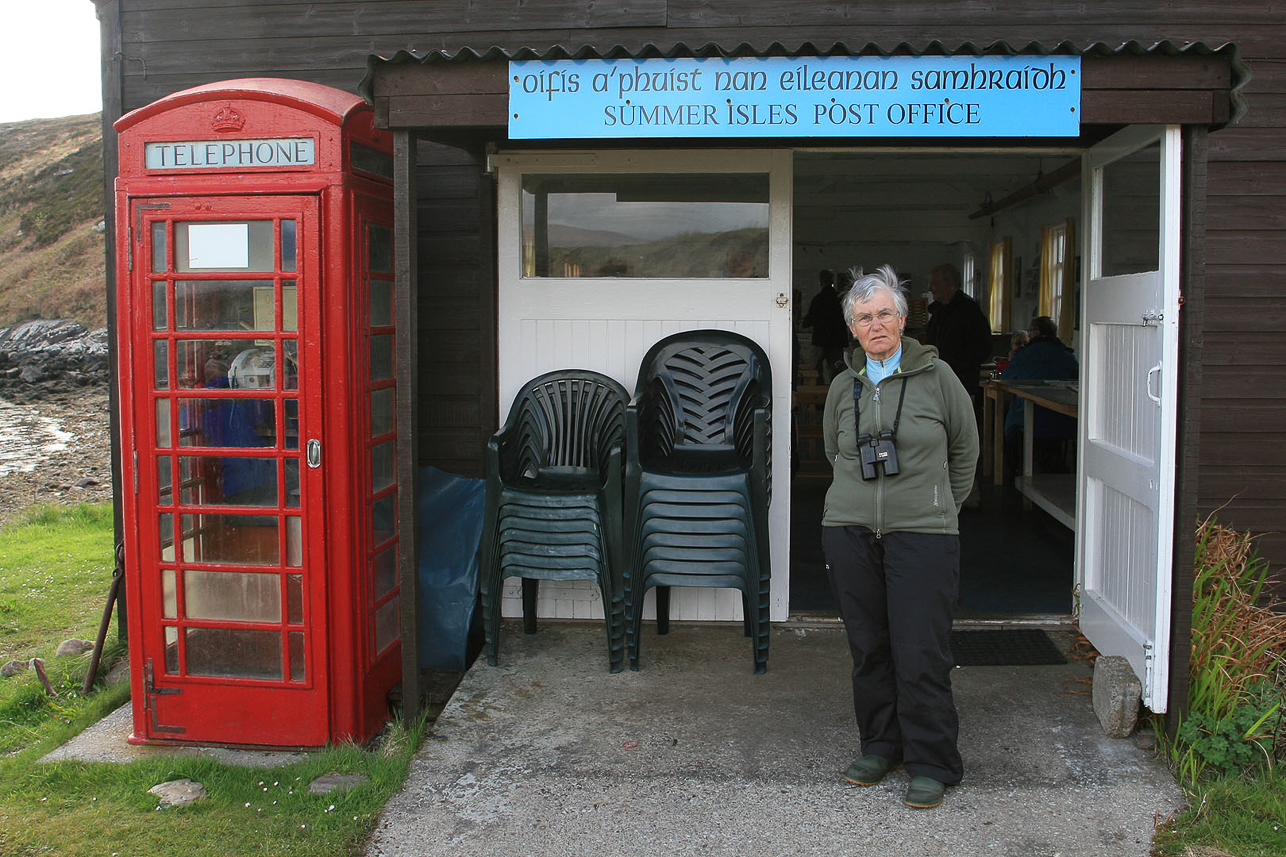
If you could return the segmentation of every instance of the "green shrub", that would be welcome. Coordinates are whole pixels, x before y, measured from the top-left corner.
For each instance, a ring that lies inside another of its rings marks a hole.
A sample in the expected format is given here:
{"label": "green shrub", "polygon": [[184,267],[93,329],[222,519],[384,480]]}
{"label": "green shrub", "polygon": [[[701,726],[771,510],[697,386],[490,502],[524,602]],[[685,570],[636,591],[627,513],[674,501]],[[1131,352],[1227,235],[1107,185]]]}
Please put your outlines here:
{"label": "green shrub", "polygon": [[1174,739],[1165,746],[1179,779],[1191,787],[1206,773],[1232,775],[1266,765],[1270,767],[1286,753],[1286,726],[1282,726],[1286,688],[1283,653],[1286,648],[1286,618],[1261,602],[1267,581],[1268,563],[1255,554],[1252,537],[1218,525],[1212,517],[1198,527],[1197,540],[1188,705]]}

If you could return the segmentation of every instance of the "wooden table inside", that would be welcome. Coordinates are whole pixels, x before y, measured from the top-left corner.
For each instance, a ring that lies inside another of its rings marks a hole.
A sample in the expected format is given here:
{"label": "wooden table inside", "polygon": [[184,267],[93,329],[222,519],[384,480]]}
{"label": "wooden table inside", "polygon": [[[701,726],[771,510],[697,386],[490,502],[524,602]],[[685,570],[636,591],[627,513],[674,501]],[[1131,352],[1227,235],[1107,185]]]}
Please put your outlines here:
{"label": "wooden table inside", "polygon": [[1075,529],[1075,476],[1063,474],[1033,476],[1032,459],[1034,406],[1040,405],[1052,411],[1078,418],[1079,392],[1067,381],[1034,381],[987,379],[983,384],[985,397],[984,414],[983,472],[992,472],[994,485],[1002,485],[1004,480],[1004,429],[1008,397],[1012,395],[1024,399],[1024,445],[1022,474],[1016,483],[1020,491],[1066,525]]}

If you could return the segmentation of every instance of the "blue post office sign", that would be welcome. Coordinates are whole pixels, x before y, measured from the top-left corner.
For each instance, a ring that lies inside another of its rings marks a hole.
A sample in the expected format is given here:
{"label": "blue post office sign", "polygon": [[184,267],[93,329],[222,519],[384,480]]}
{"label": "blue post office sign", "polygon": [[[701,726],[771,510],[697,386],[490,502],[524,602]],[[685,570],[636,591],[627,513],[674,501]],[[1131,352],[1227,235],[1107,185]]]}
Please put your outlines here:
{"label": "blue post office sign", "polygon": [[779,57],[526,61],[509,63],[509,136],[513,139],[600,139],[758,137],[1050,137],[1079,135],[1081,58],[1072,56],[1039,56]]}

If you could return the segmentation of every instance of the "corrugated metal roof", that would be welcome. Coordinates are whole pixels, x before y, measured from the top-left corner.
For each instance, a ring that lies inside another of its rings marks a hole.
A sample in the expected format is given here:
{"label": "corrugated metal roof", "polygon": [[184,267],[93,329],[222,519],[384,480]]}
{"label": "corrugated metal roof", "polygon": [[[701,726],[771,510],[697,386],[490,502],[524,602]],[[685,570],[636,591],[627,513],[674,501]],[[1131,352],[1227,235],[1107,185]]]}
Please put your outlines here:
{"label": "corrugated metal roof", "polygon": [[573,47],[556,45],[541,49],[526,47],[511,49],[495,46],[482,50],[466,46],[454,52],[434,50],[422,55],[403,50],[388,58],[372,54],[367,61],[367,72],[359,86],[359,93],[373,105],[373,80],[376,70],[384,65],[539,60],[703,58],[781,56],[901,56],[1068,55],[1081,56],[1202,56],[1219,55],[1229,57],[1233,76],[1230,94],[1233,124],[1246,112],[1246,102],[1241,90],[1251,78],[1250,69],[1241,61],[1236,44],[1226,43],[1214,48],[1202,42],[1176,43],[1165,39],[1148,45],[1132,40],[1113,47],[1103,41],[1081,46],[1067,40],[1051,46],[1036,41],[1016,47],[1003,40],[983,46],[969,40],[953,47],[935,39],[922,48],[903,41],[890,48],[871,41],[857,48],[839,40],[828,47],[804,40],[793,50],[778,40],[762,48],[743,41],[731,49],[712,42],[695,48],[685,43],[677,43],[666,50],[653,42],[634,50],[618,44],[604,50],[592,45]]}

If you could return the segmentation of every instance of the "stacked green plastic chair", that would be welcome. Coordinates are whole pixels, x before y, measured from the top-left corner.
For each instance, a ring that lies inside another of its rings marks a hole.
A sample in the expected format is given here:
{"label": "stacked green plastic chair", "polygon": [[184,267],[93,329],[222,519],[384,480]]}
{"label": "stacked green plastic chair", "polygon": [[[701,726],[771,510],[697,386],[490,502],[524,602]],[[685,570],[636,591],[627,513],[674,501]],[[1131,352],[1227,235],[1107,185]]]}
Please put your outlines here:
{"label": "stacked green plastic chair", "polygon": [[672,335],[657,342],[645,355],[626,419],[626,524],[631,555],[626,574],[627,648],[632,669],[638,669],[643,597],[648,589],[656,586],[658,633],[668,631],[669,586],[734,587],[742,592],[746,635],[752,637],[755,673],[764,673],[768,658],[770,565],[767,515],[771,492],[771,375],[767,356],[753,340],[726,330],[695,330]]}
{"label": "stacked green plastic chair", "polygon": [[618,382],[590,370],[560,370],[530,380],[516,396],[504,427],[489,440],[486,456],[486,503],[480,565],[480,587],[488,661],[494,666],[498,660],[501,589],[505,578],[523,578],[524,631],[535,634],[537,581],[588,579],[598,582],[605,614],[610,671],[622,671],[624,654],[624,624],[622,496],[624,417],[628,394]]}

